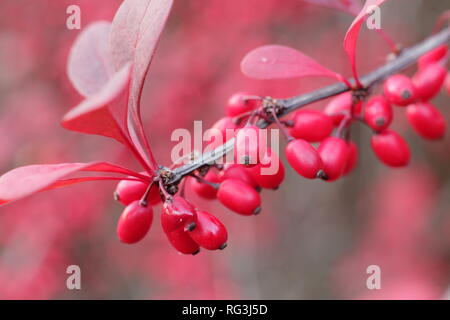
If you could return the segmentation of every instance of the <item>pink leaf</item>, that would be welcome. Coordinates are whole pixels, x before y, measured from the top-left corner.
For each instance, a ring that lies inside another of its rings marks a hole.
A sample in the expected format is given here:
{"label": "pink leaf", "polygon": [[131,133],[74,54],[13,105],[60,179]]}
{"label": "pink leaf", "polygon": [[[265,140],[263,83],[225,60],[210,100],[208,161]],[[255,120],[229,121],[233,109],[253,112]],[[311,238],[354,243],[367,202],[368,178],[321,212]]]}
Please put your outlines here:
{"label": "pink leaf", "polygon": [[101,91],[85,100],[66,114],[63,119],[62,124],[66,129],[84,133],[101,135],[113,138],[125,144],[129,141],[129,137],[127,127],[127,111],[128,95],[131,65],[127,64],[111,78]]}
{"label": "pink leaf", "polygon": [[[66,163],[50,165],[32,165],[17,168],[8,172],[0,177],[0,205],[28,196],[37,192],[86,181],[103,180],[109,177],[84,177],[75,179],[61,180],[77,172],[83,171],[90,172],[106,172],[131,176],[144,180],[151,179],[135,172],[113,164],[102,162],[98,163]],[[116,180],[114,176],[110,178]]]}
{"label": "pink leaf", "polygon": [[130,135],[133,142],[139,149],[139,152],[143,155],[144,146],[147,153],[151,154],[143,128],[140,113],[140,99],[145,79],[158,42],[174,0],[125,0],[120,7],[115,16],[112,23],[112,28],[110,36],[110,45],[114,67],[118,70],[127,62],[132,62],[133,68],[130,93],[130,117],[128,118]]}
{"label": "pink leaf", "polygon": [[107,83],[112,73],[112,67],[108,41],[111,27],[111,23],[104,21],[100,21],[90,25],[79,34],[72,47],[68,59],[68,68],[67,70],[69,78],[74,86],[81,95],[88,97],[98,93]]}
{"label": "pink leaf", "polygon": [[362,24],[370,13],[372,13],[370,9],[374,6],[379,6],[387,0],[367,0],[363,8],[354,20],[347,32],[344,41],[344,48],[349,58],[352,68],[353,74],[356,80],[359,81],[356,69],[356,46],[359,34]]}
{"label": "pink leaf", "polygon": [[362,8],[361,1],[359,0],[302,0],[304,1],[313,4],[321,6],[339,10],[349,13],[355,16],[358,15]]}
{"label": "pink leaf", "polygon": [[255,49],[245,56],[241,63],[241,69],[244,74],[251,78],[260,79],[270,79],[293,78],[297,78],[309,76],[322,76],[336,78],[342,80],[340,75],[324,67],[310,57],[299,51],[289,47],[277,45],[267,45]]}

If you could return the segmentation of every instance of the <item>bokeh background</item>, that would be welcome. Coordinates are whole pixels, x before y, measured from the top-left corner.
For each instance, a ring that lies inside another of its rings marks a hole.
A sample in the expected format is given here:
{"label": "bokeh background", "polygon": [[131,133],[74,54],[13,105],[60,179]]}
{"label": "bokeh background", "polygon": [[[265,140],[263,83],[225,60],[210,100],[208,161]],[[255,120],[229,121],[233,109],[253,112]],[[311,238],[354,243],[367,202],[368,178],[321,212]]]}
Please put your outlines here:
{"label": "bokeh background", "polygon": [[[358,168],[348,177],[337,182],[305,181],[289,168],[285,182],[278,191],[263,191],[263,214],[256,217],[239,217],[214,202],[203,201],[188,193],[198,206],[215,213],[229,227],[229,248],[219,252],[204,251],[195,257],[178,255],[163,236],[158,218],[144,241],[132,246],[122,244],[116,239],[115,226],[122,209],[112,198],[114,182],[94,182],[40,194],[0,208],[0,299],[311,299],[410,298],[443,299],[450,284],[450,137],[438,142],[425,142],[409,129],[401,112],[397,113],[395,125],[412,146],[413,160],[409,168],[392,170],[378,163],[369,147],[370,131],[360,126],[352,133],[361,150]],[[302,50],[337,72],[350,76],[350,68],[340,44],[353,18],[345,13],[313,6],[300,0],[176,0],[146,83],[143,104],[145,123],[155,155],[161,164],[170,164],[170,133],[177,128],[192,128],[193,120],[203,120],[206,128],[224,114],[224,103],[232,93],[243,90],[276,97],[288,97],[328,84],[329,80],[256,81],[245,78],[239,71],[240,60],[250,50],[260,45],[273,43],[291,46]],[[112,20],[121,0],[1,0],[0,6],[0,171],[5,172],[15,167],[28,164],[105,160],[138,168],[123,147],[108,139],[65,131],[60,125],[61,116],[81,100],[67,79],[66,64],[69,49],[79,30],[66,29],[66,8],[74,3],[81,7],[83,27],[96,20]],[[400,0],[388,2],[382,9],[382,27],[397,41],[408,46],[429,35],[439,13],[449,8],[448,2],[437,0]],[[376,34],[363,29],[358,54],[359,70],[363,73],[385,62],[388,49]],[[82,291],[66,289],[66,267],[73,264],[80,265],[82,273]],[[382,290],[367,290],[366,267],[375,264],[382,269]],[[434,102],[450,120],[449,97],[443,92]],[[313,104],[311,108],[324,108],[324,102]]]}

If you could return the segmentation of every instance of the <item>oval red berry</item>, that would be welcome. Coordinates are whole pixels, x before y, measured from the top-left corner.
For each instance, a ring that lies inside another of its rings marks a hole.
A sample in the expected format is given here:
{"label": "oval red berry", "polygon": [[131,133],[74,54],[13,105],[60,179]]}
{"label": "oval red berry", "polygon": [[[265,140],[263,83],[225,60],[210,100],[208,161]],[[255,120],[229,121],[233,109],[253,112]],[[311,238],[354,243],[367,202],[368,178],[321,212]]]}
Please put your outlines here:
{"label": "oval red berry", "polygon": [[242,215],[251,215],[259,212],[261,203],[261,199],[259,193],[251,186],[240,180],[236,179],[227,179],[222,182],[218,190],[217,197],[220,202],[226,207],[231,210]]}
{"label": "oval red berry", "polygon": [[306,178],[310,179],[314,179],[318,176],[319,171],[323,169],[323,163],[318,153],[311,144],[304,140],[300,139],[296,139],[288,143],[285,150],[287,160],[293,169],[299,174]]}
{"label": "oval red berry", "polygon": [[215,250],[224,248],[228,237],[227,231],[225,227],[218,218],[204,211],[197,211],[197,216],[198,218],[196,227],[192,231],[188,233],[191,238],[199,245],[203,248],[210,250]]}
{"label": "oval red berry", "polygon": [[333,129],[333,122],[331,118],[327,115],[319,111],[311,110],[302,110],[298,111],[294,117],[294,126],[290,129],[290,133],[294,138],[301,139],[311,142],[318,142],[324,139],[329,136]]}
{"label": "oval red berry", "polygon": [[380,133],[372,135],[371,140],[371,145],[374,152],[380,161],[389,166],[396,167],[400,167],[405,166],[409,163],[410,155],[409,147],[405,140],[397,133],[391,130],[387,130]]}
{"label": "oval red berry", "polygon": [[445,134],[446,128],[446,122],[444,117],[438,109],[431,104],[426,102],[419,103],[413,104],[407,107],[407,118],[409,122],[416,132],[422,137],[426,139],[434,140],[443,138]]}
{"label": "oval red berry", "polygon": [[152,207],[148,206],[141,206],[139,201],[134,201],[126,207],[119,219],[117,227],[117,234],[119,238],[122,242],[130,244],[135,243],[143,239],[149,230],[151,226],[153,219],[153,211]]}

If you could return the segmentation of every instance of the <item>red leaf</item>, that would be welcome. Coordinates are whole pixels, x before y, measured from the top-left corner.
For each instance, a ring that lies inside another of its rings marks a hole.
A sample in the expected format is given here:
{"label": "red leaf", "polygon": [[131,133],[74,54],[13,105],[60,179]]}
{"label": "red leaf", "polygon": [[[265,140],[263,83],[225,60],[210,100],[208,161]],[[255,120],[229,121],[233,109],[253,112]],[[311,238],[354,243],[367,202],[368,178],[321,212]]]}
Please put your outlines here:
{"label": "red leaf", "polygon": [[101,91],[85,100],[66,114],[63,119],[62,124],[66,129],[84,133],[101,135],[113,138],[125,144],[129,142],[129,136],[127,126],[127,111],[128,95],[130,76],[130,65],[127,64],[111,78]]}
{"label": "red leaf", "polygon": [[67,70],[69,78],[76,89],[83,96],[88,97],[97,93],[105,86],[112,74],[112,67],[108,41],[111,27],[111,23],[104,21],[100,21],[90,25],[79,34],[72,47],[68,59],[68,68]]}
{"label": "red leaf", "polygon": [[340,75],[324,67],[310,57],[299,51],[289,47],[277,45],[267,45],[255,49],[245,56],[241,63],[241,69],[244,74],[251,78],[260,79],[270,79],[293,78],[297,78],[309,76],[322,76],[335,78],[342,80]]}
{"label": "red leaf", "polygon": [[[86,181],[103,180],[109,177],[85,177],[66,180],[61,180],[79,171],[94,172],[106,172],[135,177],[142,180],[149,180],[150,178],[116,165],[103,162],[97,163],[67,163],[48,165],[32,165],[17,168],[8,172],[0,177],[0,205],[28,196],[37,192]],[[118,179],[111,177],[111,179]]]}
{"label": "red leaf", "polygon": [[352,68],[354,78],[358,81],[358,77],[356,69],[356,46],[359,34],[362,24],[365,20],[370,12],[370,8],[374,6],[379,6],[387,0],[367,0],[363,8],[359,13],[349,28],[346,34],[344,41],[344,48],[349,58]]}
{"label": "red leaf", "polygon": [[358,15],[362,8],[361,1],[359,0],[302,0],[304,1],[313,4],[317,5],[334,9],[336,9],[349,13],[355,16]]}
{"label": "red leaf", "polygon": [[146,151],[151,154],[143,129],[140,113],[140,100],[145,78],[159,39],[172,6],[173,0],[125,0],[120,7],[115,16],[112,23],[112,28],[110,36],[110,45],[114,67],[118,70],[127,62],[132,62],[133,68],[130,93],[130,102],[129,106],[130,110],[129,127],[131,138],[135,145],[140,149],[140,153],[143,154],[143,149],[142,144],[144,144]]}

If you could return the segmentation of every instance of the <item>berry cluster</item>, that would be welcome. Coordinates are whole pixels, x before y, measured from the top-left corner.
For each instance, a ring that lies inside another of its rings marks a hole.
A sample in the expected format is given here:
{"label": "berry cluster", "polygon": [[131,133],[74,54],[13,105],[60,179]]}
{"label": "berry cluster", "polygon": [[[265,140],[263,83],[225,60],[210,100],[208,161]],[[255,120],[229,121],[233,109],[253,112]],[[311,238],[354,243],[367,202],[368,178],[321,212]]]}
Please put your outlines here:
{"label": "berry cluster", "polygon": [[[366,88],[356,87],[332,99],[323,111],[309,110],[298,110],[290,121],[281,121],[278,116],[284,108],[276,100],[256,96],[246,93],[236,93],[229,100],[226,107],[226,116],[211,126],[218,131],[220,139],[211,140],[214,147],[224,144],[229,138],[234,138],[234,162],[203,166],[182,180],[179,194],[174,195],[179,189],[170,190],[160,181],[159,186],[139,181],[124,180],[119,183],[115,192],[116,198],[127,207],[118,222],[118,236],[124,243],[133,243],[142,239],[149,229],[153,218],[151,206],[159,202],[161,196],[164,202],[161,219],[163,229],[173,247],[183,254],[194,254],[199,252],[200,247],[210,250],[222,249],[226,247],[227,231],[223,224],[214,216],[198,209],[184,198],[184,190],[186,186],[203,199],[216,199],[227,208],[238,214],[247,216],[261,213],[260,190],[265,189],[277,189],[284,180],[285,169],[277,153],[268,146],[265,136],[261,132],[261,123],[276,123],[287,139],[285,153],[287,161],[298,174],[308,179],[319,179],[334,181],[350,173],[355,166],[358,158],[358,146],[351,140],[350,131],[352,124],[360,121],[373,130],[371,145],[374,152],[380,161],[389,166],[400,167],[408,164],[410,157],[409,145],[398,133],[389,128],[393,120],[393,105],[406,108],[407,118],[413,129],[422,137],[428,139],[440,139],[445,135],[446,123],[442,115],[429,101],[439,92],[445,81],[447,73],[443,63],[447,54],[447,46],[440,46],[418,59],[418,70],[412,79],[402,74],[391,75],[384,83],[382,94],[370,96]],[[277,168],[265,175],[264,168]]]}

